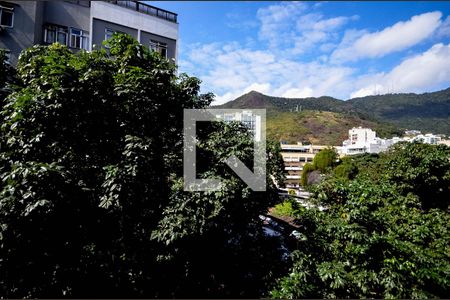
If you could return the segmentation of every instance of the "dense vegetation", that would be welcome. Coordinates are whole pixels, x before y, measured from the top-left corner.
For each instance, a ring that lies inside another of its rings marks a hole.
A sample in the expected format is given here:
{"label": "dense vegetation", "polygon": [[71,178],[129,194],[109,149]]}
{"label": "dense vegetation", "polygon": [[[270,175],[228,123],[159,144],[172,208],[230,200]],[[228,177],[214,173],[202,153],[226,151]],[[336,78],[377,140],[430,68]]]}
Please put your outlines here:
{"label": "dense vegetation", "polygon": [[[259,216],[276,203],[278,196],[272,181],[268,178],[267,192],[254,192],[228,168],[224,166],[223,160],[233,154],[250,166],[253,144],[251,135],[242,125],[218,123],[198,127],[198,177],[218,178],[223,182],[222,189],[212,192],[184,192],[182,179],[183,127],[183,108],[205,108],[212,100],[211,94],[199,94],[199,80],[184,74],[178,76],[174,65],[126,35],[115,35],[109,42],[109,50],[73,53],[59,44],[32,47],[21,54],[17,68],[16,86],[11,85],[8,76],[14,76],[10,67],[2,63],[0,85],[8,98],[2,98],[0,150],[0,296],[8,298],[36,297],[47,298],[72,297],[258,297],[264,293],[268,284],[284,270],[278,242],[264,234]],[[275,146],[268,143],[268,174],[282,182],[281,158]]]}
{"label": "dense vegetation", "polygon": [[313,183],[318,183],[320,180],[322,175],[325,175],[332,168],[337,164],[338,160],[338,155],[333,148],[328,148],[320,150],[315,156],[312,163],[306,163],[303,167],[300,182],[303,187],[307,187]]}
{"label": "dense vegetation", "polygon": [[[282,181],[282,164],[278,143],[267,143],[267,192],[252,192],[222,161],[232,154],[251,166],[253,141],[246,128],[238,124],[213,123],[198,125],[197,177],[220,179],[223,184],[221,190],[206,192],[184,192],[182,179],[183,135],[183,108],[205,108],[212,100],[211,94],[199,94],[199,80],[184,74],[176,75],[176,67],[126,35],[115,35],[109,42],[109,50],[73,53],[62,45],[36,46],[22,53],[16,70],[4,63],[0,64],[1,117],[0,156],[0,294],[1,298],[118,297],[239,298],[243,297],[306,298],[449,298],[450,242],[449,226],[450,176],[450,147],[419,144],[397,144],[388,154],[347,157],[339,163],[331,149],[324,150],[314,159],[310,169],[324,174],[321,183],[312,187],[311,203],[328,209],[303,208],[294,198],[278,205],[278,192],[273,183]],[[297,239],[292,244],[292,265],[288,268],[284,247],[277,238],[266,235],[260,216],[270,208],[275,216],[288,217],[299,225]]]}
{"label": "dense vegetation", "polygon": [[450,135],[450,88],[444,90],[432,93],[416,94],[412,93],[404,94],[391,94],[352,99],[348,101],[356,111],[368,114],[373,117],[380,120],[388,121],[400,127],[411,129],[416,129],[428,132]]}
{"label": "dense vegetation", "polygon": [[[431,298],[438,297],[447,298],[450,294],[450,285],[448,279],[450,267],[450,217],[448,212],[450,201],[450,148],[443,145],[436,146],[417,143],[406,144],[400,143],[387,153],[379,155],[365,155],[348,158],[330,172],[327,178],[313,189],[314,193],[311,201],[329,208],[323,212],[318,209],[306,209],[299,205],[279,205],[285,209],[279,211],[296,218],[300,233],[297,250],[292,254],[293,266],[288,275],[278,281],[278,285],[272,292],[273,298]],[[342,165],[351,172],[337,171]]]}
{"label": "dense vegetation", "polygon": [[238,98],[223,105],[223,107],[230,108],[267,108],[273,111],[286,112],[300,110],[306,110],[325,111],[339,113],[364,121],[370,121],[383,124],[384,126],[393,125],[400,129],[415,129],[433,133],[450,135],[450,88],[438,92],[419,94],[390,94],[351,99],[347,101],[343,101],[329,97],[309,98],[284,98],[267,96],[257,92],[250,92]]}

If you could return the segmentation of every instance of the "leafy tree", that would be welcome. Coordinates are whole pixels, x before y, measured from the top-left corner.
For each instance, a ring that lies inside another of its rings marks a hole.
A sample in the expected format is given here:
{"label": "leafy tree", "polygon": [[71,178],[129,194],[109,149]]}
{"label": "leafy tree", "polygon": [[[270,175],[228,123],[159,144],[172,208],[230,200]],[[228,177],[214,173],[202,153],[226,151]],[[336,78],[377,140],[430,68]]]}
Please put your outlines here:
{"label": "leafy tree", "polygon": [[353,179],[357,174],[358,173],[358,169],[356,165],[351,159],[352,158],[344,158],[340,164],[333,170],[336,177],[346,179]]}
{"label": "leafy tree", "polygon": [[16,84],[15,71],[14,69],[7,61],[6,53],[4,49],[0,49],[0,105],[3,105],[3,100],[11,91],[11,87],[9,86]]}
{"label": "leafy tree", "polygon": [[325,148],[327,149],[323,149],[316,154],[313,160],[313,166],[315,170],[319,170],[323,174],[328,168],[333,167],[336,163],[337,158],[337,154],[334,149],[330,148]]}
{"label": "leafy tree", "polygon": [[313,165],[309,163],[305,163],[303,167],[301,178],[301,184],[304,188],[305,187],[308,185],[308,176],[310,172],[314,170],[314,169]]}
{"label": "leafy tree", "polygon": [[[367,161],[361,164],[360,173],[352,180],[345,180],[332,176],[315,188],[313,200],[329,208],[325,211],[314,209],[297,209],[294,213],[300,226],[299,230],[304,237],[293,255],[293,266],[288,275],[280,279],[277,286],[272,292],[273,298],[421,298],[448,297],[450,290],[448,279],[448,271],[450,267],[450,257],[448,251],[450,245],[448,204],[450,197],[439,198],[446,190],[430,191],[438,187],[448,187],[448,176],[450,172],[450,147],[419,144],[400,144],[389,153],[381,155],[375,162],[371,156],[364,157]],[[355,161],[363,161],[362,156]],[[430,208],[430,203],[436,204]],[[428,189],[429,193],[423,193]]]}
{"label": "leafy tree", "polygon": [[[267,282],[282,271],[283,265],[270,263],[279,260],[280,252],[277,242],[263,235],[258,215],[277,202],[276,188],[269,176],[267,192],[253,192],[230,170],[224,166],[223,159],[231,153],[250,165],[252,140],[247,130],[235,124],[214,123],[200,130],[198,150],[199,156],[198,177],[216,177],[224,182],[220,191],[185,193],[182,184],[183,108],[205,108],[212,100],[211,94],[199,94],[199,80],[184,74],[177,75],[175,66],[126,35],[116,34],[109,41],[109,50],[73,53],[62,45],[35,46],[23,52],[17,66],[18,87],[6,100],[2,112],[0,170],[2,180],[0,194],[0,294],[5,297],[219,297],[260,297]],[[268,175],[282,181],[281,158],[277,148],[268,143]]]}
{"label": "leafy tree", "polygon": [[440,207],[444,209],[448,207],[450,196],[450,166],[449,162],[450,152],[450,148],[444,145],[433,146],[428,144],[420,143],[399,143],[394,146],[383,162],[383,167],[386,168],[386,175],[390,181],[396,184],[403,193],[411,192],[419,196],[422,201],[423,207],[428,208]]}

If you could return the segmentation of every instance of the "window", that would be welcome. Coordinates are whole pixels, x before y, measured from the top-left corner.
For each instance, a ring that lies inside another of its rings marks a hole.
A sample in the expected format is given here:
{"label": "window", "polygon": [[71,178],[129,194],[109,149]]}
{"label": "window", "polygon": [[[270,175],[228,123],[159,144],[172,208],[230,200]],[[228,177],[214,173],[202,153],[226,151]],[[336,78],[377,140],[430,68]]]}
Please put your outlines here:
{"label": "window", "polygon": [[[105,37],[104,39],[105,41],[111,38],[113,34],[118,33],[124,33],[120,31],[116,31],[108,28],[105,28]],[[104,47],[108,48],[110,47],[106,46]]]}
{"label": "window", "polygon": [[13,9],[14,8],[3,7],[5,6],[0,6],[0,23],[1,27],[13,27],[14,16]]}
{"label": "window", "polygon": [[67,45],[67,35],[68,35],[67,31],[68,31],[66,27],[59,26],[55,25],[46,25],[44,29],[44,42],[49,43],[53,43],[57,42],[63,45]]}
{"label": "window", "polygon": [[110,30],[112,29],[105,28],[105,36],[104,40],[106,40],[110,39],[115,32],[116,31]]}
{"label": "window", "polygon": [[153,51],[160,53],[161,56],[165,58],[167,58],[167,45],[168,44],[164,43],[158,41],[152,40],[150,42],[150,49]]}
{"label": "window", "polygon": [[70,28],[70,46],[71,48],[80,49],[88,49],[88,37],[87,32],[79,29],[74,28]]}
{"label": "window", "polygon": [[[10,64],[11,53],[10,52],[8,49],[1,49],[0,47],[0,50],[4,52],[5,56],[5,62],[8,64]],[[1,61],[0,63],[2,63]]]}

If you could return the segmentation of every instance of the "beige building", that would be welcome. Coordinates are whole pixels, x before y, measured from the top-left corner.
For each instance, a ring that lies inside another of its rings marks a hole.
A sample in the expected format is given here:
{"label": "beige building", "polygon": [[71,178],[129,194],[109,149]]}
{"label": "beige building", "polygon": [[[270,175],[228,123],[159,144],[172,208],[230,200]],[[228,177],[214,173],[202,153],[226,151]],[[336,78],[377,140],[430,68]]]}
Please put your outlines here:
{"label": "beige building", "polygon": [[283,158],[286,178],[285,186],[289,188],[298,188],[300,185],[300,180],[303,167],[307,162],[312,162],[314,157],[319,151],[330,146],[307,145],[303,145],[300,143],[295,144],[281,144],[281,154]]}
{"label": "beige building", "polygon": [[442,139],[438,141],[438,144],[443,144],[449,146],[450,146],[450,140],[446,139]]}

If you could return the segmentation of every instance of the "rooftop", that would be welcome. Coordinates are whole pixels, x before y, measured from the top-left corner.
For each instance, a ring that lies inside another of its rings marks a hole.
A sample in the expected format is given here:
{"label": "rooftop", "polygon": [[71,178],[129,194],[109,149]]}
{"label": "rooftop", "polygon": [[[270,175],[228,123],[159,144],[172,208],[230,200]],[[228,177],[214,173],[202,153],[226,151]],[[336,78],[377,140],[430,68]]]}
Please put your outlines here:
{"label": "rooftop", "polygon": [[177,24],[177,14],[166,10],[155,7],[140,1],[130,0],[122,1],[124,0],[106,0],[108,2],[130,9],[149,15],[163,19]]}

